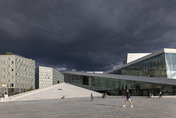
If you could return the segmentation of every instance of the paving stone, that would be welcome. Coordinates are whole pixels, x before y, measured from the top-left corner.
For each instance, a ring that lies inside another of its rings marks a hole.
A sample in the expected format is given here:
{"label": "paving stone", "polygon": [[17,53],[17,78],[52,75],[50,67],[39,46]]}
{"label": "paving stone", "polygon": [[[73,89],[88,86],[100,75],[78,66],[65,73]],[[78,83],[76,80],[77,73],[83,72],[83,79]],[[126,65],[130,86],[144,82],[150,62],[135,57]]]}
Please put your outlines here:
{"label": "paving stone", "polygon": [[118,96],[116,97],[111,97],[111,96],[104,99],[100,97],[95,97],[95,98],[91,103],[89,97],[85,98],[79,98],[59,99],[41,100],[25,101],[3,102],[0,103],[0,118],[175,118],[176,114],[176,108],[175,106],[176,102],[176,98],[162,98],[164,99],[154,98],[156,99],[151,98],[132,96],[131,100],[132,100],[134,106],[135,107],[131,108],[129,102],[126,108],[123,108],[123,106],[125,99]]}
{"label": "paving stone", "polygon": [[93,91],[80,87],[65,83],[61,83],[63,84],[59,84],[55,85],[45,88],[35,90],[20,94],[14,95],[15,96],[10,96],[9,99],[4,99],[4,102],[15,101],[19,101],[36,100],[53,99],[61,99],[61,97],[65,96],[65,98],[72,98],[85,97],[89,97],[92,92],[95,97],[98,96],[102,96],[102,94],[97,92]]}

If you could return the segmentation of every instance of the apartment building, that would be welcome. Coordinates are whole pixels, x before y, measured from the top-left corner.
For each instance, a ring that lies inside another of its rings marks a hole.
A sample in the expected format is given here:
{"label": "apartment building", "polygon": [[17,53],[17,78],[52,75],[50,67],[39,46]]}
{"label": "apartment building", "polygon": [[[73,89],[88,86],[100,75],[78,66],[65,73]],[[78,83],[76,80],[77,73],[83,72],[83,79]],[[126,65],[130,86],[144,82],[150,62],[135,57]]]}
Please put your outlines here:
{"label": "apartment building", "polygon": [[1,84],[0,89],[0,93],[4,93],[5,92],[9,94],[10,95],[16,94],[24,92],[28,91],[26,90],[32,87],[34,90],[35,86],[35,61],[31,59],[26,58],[12,53],[7,52],[6,54],[2,55],[0,55],[0,82]]}
{"label": "apartment building", "polygon": [[64,77],[62,73],[58,70],[54,68],[48,67],[40,66],[36,68],[35,71],[35,87],[38,88],[43,88],[54,85],[54,84],[58,84],[64,82]]}

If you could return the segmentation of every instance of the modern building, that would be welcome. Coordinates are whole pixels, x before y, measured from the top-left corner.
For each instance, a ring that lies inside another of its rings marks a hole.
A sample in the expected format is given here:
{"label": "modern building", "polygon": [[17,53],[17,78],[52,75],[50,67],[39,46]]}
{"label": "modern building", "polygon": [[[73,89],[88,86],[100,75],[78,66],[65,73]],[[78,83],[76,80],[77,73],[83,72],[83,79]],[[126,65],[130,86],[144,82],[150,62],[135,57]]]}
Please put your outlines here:
{"label": "modern building", "polygon": [[49,67],[40,66],[36,68],[35,71],[35,87],[38,88],[43,88],[57,84],[64,82],[64,77],[62,73],[57,69]]}
{"label": "modern building", "polygon": [[130,90],[132,95],[148,95],[151,93],[155,95],[158,95],[161,90],[164,95],[176,95],[176,49],[171,49],[165,48],[163,49],[158,51],[150,54],[147,54],[136,59],[112,70],[108,71],[104,74],[85,73],[73,72],[65,72],[65,82],[93,90],[103,92],[108,92],[108,94],[112,94],[121,95],[126,89]]}
{"label": "modern building", "polygon": [[171,49],[165,48],[163,49],[158,51],[143,57],[126,64],[122,66],[116,68],[107,72],[109,74],[127,75],[138,76],[143,76],[147,77],[147,76],[151,77],[168,78],[172,79],[176,79],[176,49]]}
{"label": "modern building", "polygon": [[24,92],[28,91],[26,90],[32,87],[34,90],[35,88],[35,61],[31,59],[26,58],[18,55],[12,54],[14,53],[7,52],[6,54],[2,55],[0,55],[0,81],[1,85],[0,88],[1,88],[0,92],[1,94],[5,92],[9,94],[9,95],[16,94]]}

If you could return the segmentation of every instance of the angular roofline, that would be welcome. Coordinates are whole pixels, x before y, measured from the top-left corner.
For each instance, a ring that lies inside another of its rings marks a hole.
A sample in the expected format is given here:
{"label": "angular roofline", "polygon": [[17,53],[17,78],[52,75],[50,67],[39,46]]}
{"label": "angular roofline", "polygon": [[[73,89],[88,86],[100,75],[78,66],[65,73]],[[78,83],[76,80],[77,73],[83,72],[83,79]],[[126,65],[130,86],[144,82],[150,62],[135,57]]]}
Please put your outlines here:
{"label": "angular roofline", "polygon": [[113,79],[126,80],[133,81],[144,82],[156,84],[161,84],[172,85],[176,85],[176,79],[170,79],[162,78],[150,77],[134,76],[124,75],[108,74],[99,74],[91,73],[79,72],[75,72],[67,71],[63,74],[72,74],[76,75],[89,76],[99,77]]}
{"label": "angular roofline", "polygon": [[145,56],[131,62],[116,68],[106,72],[106,74],[108,74],[112,72],[120,69],[131,65],[139,62],[152,57],[162,53],[164,52],[169,53],[176,53],[176,49],[166,48],[164,48],[160,50]]}
{"label": "angular roofline", "polygon": [[150,53],[127,53],[127,55],[130,54],[152,54]]}

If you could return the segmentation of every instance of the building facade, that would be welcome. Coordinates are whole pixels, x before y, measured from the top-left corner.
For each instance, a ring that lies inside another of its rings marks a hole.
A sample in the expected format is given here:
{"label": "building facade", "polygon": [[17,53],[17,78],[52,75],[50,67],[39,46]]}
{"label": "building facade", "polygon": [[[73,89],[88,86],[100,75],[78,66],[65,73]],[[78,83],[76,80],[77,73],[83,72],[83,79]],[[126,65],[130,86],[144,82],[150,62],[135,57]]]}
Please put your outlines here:
{"label": "building facade", "polygon": [[125,75],[140,76],[144,76],[164,78],[176,79],[176,49],[171,49],[165,48],[161,50],[154,53],[150,54],[146,56],[133,61],[122,66],[109,71],[106,73],[112,74]]}
{"label": "building facade", "polygon": [[107,92],[110,94],[120,95],[125,92],[126,89],[130,89],[132,95],[147,95],[151,94],[158,95],[161,90],[164,95],[176,95],[176,49],[171,49],[165,48],[159,51],[149,54],[125,64],[112,70],[108,71],[104,74],[96,74],[69,72],[65,72],[65,82],[93,90],[103,92]]}
{"label": "building facade", "polygon": [[43,88],[57,84],[64,82],[64,77],[62,73],[56,69],[55,68],[40,66],[36,68],[35,71],[35,86],[38,90],[38,88]]}
{"label": "building facade", "polygon": [[107,92],[110,96],[110,94],[115,95],[121,95],[126,92],[126,89],[129,89],[131,93],[131,95],[136,96],[147,96],[151,94],[156,95],[158,95],[161,90],[162,92],[162,94],[165,95],[176,95],[176,81],[173,79],[169,79],[168,78],[167,83],[165,78],[146,77],[134,76],[123,75],[103,74],[86,73],[74,72],[65,72],[65,82],[71,84],[81,87],[96,91],[101,92]]}
{"label": "building facade", "polygon": [[[13,54],[14,53],[7,53],[4,55],[0,55],[0,74],[1,90],[0,92],[3,93],[4,93],[4,91],[10,95],[16,94],[24,92],[28,91],[26,90],[32,87],[34,90],[35,88],[35,61],[31,59],[25,58],[21,56]],[[1,85],[5,85],[4,87]]]}

